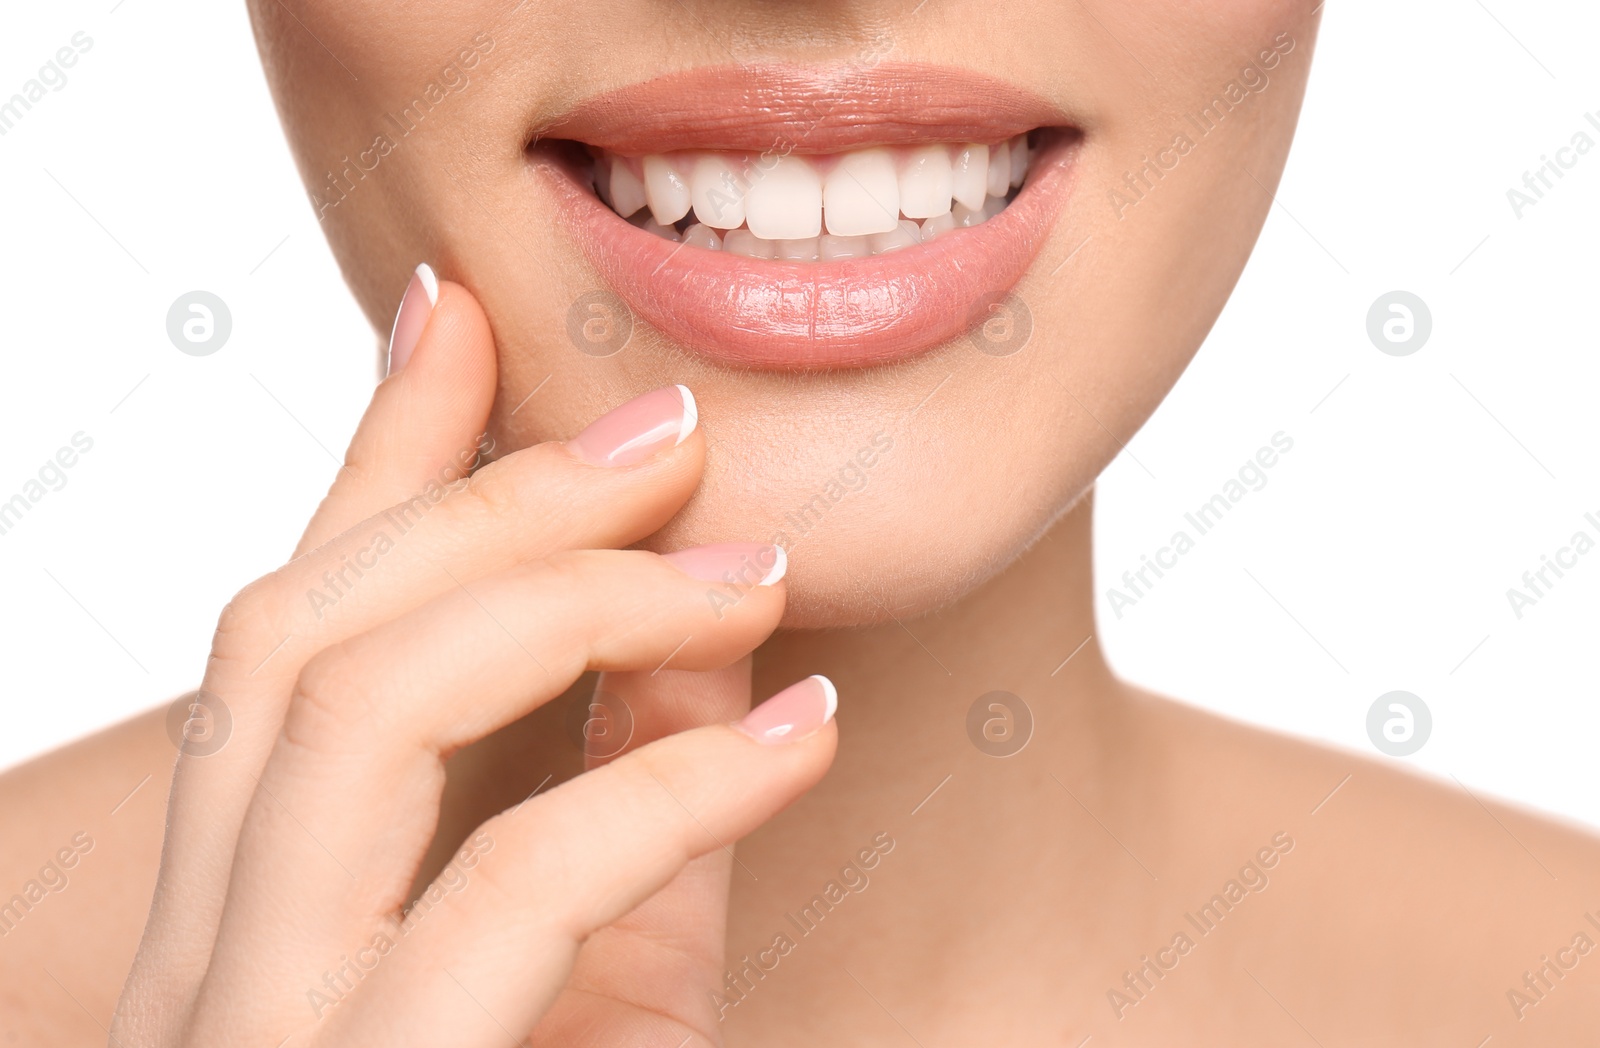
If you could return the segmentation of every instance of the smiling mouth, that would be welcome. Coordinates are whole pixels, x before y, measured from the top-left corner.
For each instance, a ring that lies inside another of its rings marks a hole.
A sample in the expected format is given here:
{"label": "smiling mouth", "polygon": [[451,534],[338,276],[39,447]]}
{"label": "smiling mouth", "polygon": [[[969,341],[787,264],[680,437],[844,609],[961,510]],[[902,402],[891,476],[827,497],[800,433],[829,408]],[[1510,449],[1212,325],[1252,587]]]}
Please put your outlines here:
{"label": "smiling mouth", "polygon": [[1045,242],[1073,181],[1070,176],[1082,134],[1054,107],[999,80],[962,71],[916,65],[827,71],[786,67],[695,70],[666,76],[599,96],[580,105],[528,148],[529,169],[557,196],[560,220],[598,273],[639,318],[692,352],[734,366],[792,370],[862,367],[902,360],[950,342],[983,322],[1027,272]]}
{"label": "smiling mouth", "polygon": [[1028,134],[995,143],[932,143],[914,146],[868,147],[827,155],[789,155],[685,151],[630,157],[593,147],[592,188],[616,214],[649,233],[696,249],[726,252],[748,258],[804,262],[837,261],[882,255],[932,241],[958,228],[973,228],[1004,211],[1022,186],[1030,158]]}

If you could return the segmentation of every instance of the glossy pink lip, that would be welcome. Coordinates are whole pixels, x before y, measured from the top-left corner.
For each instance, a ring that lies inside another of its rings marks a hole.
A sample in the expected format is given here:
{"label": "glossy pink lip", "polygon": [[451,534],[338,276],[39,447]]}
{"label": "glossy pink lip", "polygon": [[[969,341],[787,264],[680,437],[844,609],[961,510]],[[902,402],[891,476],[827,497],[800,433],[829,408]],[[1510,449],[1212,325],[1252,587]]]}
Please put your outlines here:
{"label": "glossy pink lip", "polygon": [[[601,275],[639,317],[675,342],[718,361],[736,366],[794,370],[863,367],[904,359],[951,341],[979,323],[1025,274],[1047,237],[1070,187],[1077,136],[1069,131],[1046,131],[1023,188],[1007,209],[977,227],[953,230],[931,243],[864,259],[806,264],[754,259],[679,245],[633,226],[606,207],[559,154],[536,148],[529,155],[557,194],[562,220]],[[829,152],[861,145],[937,141],[995,142],[1037,127],[1061,128],[1067,118],[1043,101],[987,76],[915,66],[880,67],[823,74],[792,69],[706,70],[663,77],[601,96],[579,107],[548,133],[632,155],[688,148]]]}

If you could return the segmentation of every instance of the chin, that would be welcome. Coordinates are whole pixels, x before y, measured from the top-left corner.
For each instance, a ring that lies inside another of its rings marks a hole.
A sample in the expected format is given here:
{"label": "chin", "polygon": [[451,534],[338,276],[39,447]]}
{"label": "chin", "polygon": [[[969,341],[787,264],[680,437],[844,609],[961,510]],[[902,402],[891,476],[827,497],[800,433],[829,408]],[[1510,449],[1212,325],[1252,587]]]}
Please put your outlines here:
{"label": "chin", "polygon": [[[1256,0],[1213,7],[1154,0],[1107,7],[965,0],[879,26],[861,5],[769,5],[740,11],[734,56],[702,25],[666,31],[654,6],[604,0],[599,11],[555,1],[533,5],[434,5],[424,34],[373,0],[311,0],[319,48],[277,3],[255,0],[258,38],[302,175],[353,292],[381,331],[418,260],[475,293],[494,327],[501,369],[491,431],[506,450],[569,437],[628,397],[675,382],[694,390],[708,447],[705,481],[682,513],[645,545],[658,551],[717,541],[776,541],[790,552],[788,626],[826,629],[902,620],[957,601],[1013,562],[1082,496],[1170,390],[1220,314],[1269,210],[1295,128],[1316,32],[1316,15],[1290,0]],[[327,62],[324,47],[346,56],[350,69]],[[1137,41],[1138,59],[1110,40]]]}
{"label": "chin", "polygon": [[[672,523],[640,545],[658,552],[734,538],[782,544],[789,553],[787,628],[818,629],[865,626],[917,617],[959,600],[1005,569],[1086,493],[1115,448],[1099,431],[1085,432],[1055,397],[1019,401],[1014,394],[1032,385],[1038,364],[1014,360],[1009,380],[997,381],[992,364],[963,341],[889,373],[864,373],[796,386],[740,375],[703,375],[696,389],[709,444],[705,477],[693,498]],[[1009,389],[1014,404],[988,419],[972,417],[972,395],[1004,405]],[[1007,440],[1007,425],[1055,433],[1049,444]]]}

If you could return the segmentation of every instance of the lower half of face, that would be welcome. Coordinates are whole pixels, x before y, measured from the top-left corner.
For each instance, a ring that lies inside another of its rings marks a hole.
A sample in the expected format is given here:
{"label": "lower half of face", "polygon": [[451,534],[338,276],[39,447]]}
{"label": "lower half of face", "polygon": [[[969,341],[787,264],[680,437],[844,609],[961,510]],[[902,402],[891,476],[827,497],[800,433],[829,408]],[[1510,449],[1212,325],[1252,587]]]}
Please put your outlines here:
{"label": "lower half of face", "polygon": [[501,449],[569,436],[602,411],[652,387],[681,382],[695,391],[710,451],[705,481],[688,507],[649,544],[659,549],[726,540],[776,541],[791,551],[789,626],[841,626],[909,616],[955,599],[1001,569],[1080,497],[1174,383],[1223,306],[1269,207],[1302,98],[1316,25],[1305,3],[1274,0],[1201,5],[1165,0],[1088,7],[1041,0],[824,3],[438,2],[396,10],[375,0],[255,0],[253,15],[270,79],[315,209],[364,308],[382,331],[417,261],[476,293],[495,327],[502,369],[493,432]]}

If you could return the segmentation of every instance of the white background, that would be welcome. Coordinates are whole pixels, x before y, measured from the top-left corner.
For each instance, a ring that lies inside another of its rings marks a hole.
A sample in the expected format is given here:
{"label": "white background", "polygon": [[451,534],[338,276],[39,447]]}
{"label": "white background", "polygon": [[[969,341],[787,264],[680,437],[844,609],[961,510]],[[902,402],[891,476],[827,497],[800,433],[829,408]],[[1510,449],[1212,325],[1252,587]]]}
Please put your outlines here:
{"label": "white background", "polygon": [[[1433,712],[1433,737],[1408,763],[1470,786],[1600,826],[1596,644],[1600,551],[1591,554],[1517,620],[1505,592],[1579,530],[1600,506],[1596,469],[1596,242],[1600,149],[1581,160],[1544,200],[1515,217],[1505,193],[1578,131],[1600,106],[1600,10],[1575,3],[1330,3],[1297,144],[1262,241],[1206,347],[1163,408],[1106,473],[1098,492],[1101,589],[1154,552],[1278,430],[1294,439],[1293,451],[1143,599],[1116,618],[1101,594],[1102,641],[1124,675],[1224,714],[1371,753],[1365,713],[1377,695],[1399,688],[1421,696]],[[46,96],[0,142],[0,268],[6,349],[0,392],[0,502],[10,497],[80,430],[95,446],[0,544],[5,766],[179,694],[197,681],[217,610],[240,585],[280,564],[319,496],[372,388],[372,335],[347,296],[291,165],[256,60],[242,3],[71,2],[9,6],[0,38],[0,97],[8,97],[79,30],[94,38],[63,88]],[[235,332],[224,353],[200,359],[177,354],[164,331],[168,304],[195,287],[219,293],[231,307]],[[1395,288],[1419,294],[1432,310],[1433,336],[1415,356],[1382,355],[1364,332],[1370,303]]]}

